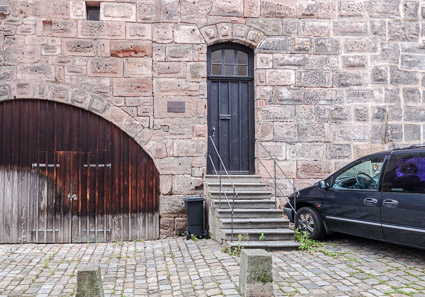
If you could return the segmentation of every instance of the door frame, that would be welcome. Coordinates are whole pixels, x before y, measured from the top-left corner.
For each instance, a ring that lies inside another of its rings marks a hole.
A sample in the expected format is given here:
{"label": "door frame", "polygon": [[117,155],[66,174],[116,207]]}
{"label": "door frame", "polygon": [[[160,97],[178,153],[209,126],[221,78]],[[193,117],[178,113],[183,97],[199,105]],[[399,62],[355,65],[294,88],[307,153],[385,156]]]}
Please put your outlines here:
{"label": "door frame", "polygon": [[[248,112],[249,116],[248,125],[248,143],[249,141],[248,152],[249,159],[248,164],[249,168],[248,172],[227,171],[231,174],[247,174],[251,175],[255,174],[255,126],[254,83],[254,51],[250,48],[240,44],[229,42],[223,42],[225,43],[220,43],[209,46],[207,50],[207,122],[208,134],[207,169],[207,174],[213,174],[215,173],[211,165],[210,154],[215,151],[211,143],[209,137],[213,135],[212,126],[212,113],[211,85],[213,81],[227,81],[232,82],[245,81],[249,82],[249,99]],[[248,54],[248,76],[215,76],[211,74],[211,54],[213,51],[227,49],[240,50]],[[216,168],[219,173],[225,173],[220,168]],[[215,144],[219,150],[218,144],[216,142]]]}

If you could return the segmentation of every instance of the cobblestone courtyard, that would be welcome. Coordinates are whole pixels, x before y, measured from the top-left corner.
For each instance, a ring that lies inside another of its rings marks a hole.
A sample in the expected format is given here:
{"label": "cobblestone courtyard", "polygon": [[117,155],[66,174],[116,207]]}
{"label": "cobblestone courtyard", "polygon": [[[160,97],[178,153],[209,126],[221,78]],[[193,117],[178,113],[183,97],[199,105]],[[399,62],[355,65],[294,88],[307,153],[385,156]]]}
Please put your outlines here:
{"label": "cobblestone courtyard", "polygon": [[[187,241],[182,238],[172,238],[163,240],[144,242],[123,242],[106,244],[0,245],[0,296],[71,296],[75,294],[77,268],[79,264],[91,261],[100,263],[106,296],[239,296],[237,285],[239,274],[239,258],[220,251],[222,247],[212,240]],[[333,237],[318,251],[310,253],[305,251],[279,252],[274,253],[275,296],[425,296],[425,255],[423,251],[358,238],[339,235]]]}

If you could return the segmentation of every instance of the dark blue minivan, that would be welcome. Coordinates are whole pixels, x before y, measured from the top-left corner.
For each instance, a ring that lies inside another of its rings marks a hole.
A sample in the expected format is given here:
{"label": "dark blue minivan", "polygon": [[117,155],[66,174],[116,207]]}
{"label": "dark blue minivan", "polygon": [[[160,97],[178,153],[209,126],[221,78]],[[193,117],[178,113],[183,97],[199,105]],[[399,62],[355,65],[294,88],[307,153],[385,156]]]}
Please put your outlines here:
{"label": "dark blue minivan", "polygon": [[[421,248],[425,248],[425,146],[411,146],[411,147],[373,154],[359,159],[342,168],[324,180],[320,181],[314,186],[301,190],[296,199],[296,214],[289,205],[285,205],[285,212],[290,220],[295,223],[296,228],[307,231],[312,239],[321,239],[326,233],[339,232]],[[294,196],[290,197],[290,203],[294,206]]]}

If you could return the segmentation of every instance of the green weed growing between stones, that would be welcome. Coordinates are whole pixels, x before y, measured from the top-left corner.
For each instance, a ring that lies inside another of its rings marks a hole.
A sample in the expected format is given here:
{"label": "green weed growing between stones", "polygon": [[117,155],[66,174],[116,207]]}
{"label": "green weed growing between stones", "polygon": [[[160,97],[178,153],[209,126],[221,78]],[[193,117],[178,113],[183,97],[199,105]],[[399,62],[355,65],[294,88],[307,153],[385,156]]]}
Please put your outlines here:
{"label": "green weed growing between stones", "polygon": [[259,241],[264,241],[265,237],[265,236],[264,232],[261,232],[260,234]]}
{"label": "green weed growing between stones", "polygon": [[195,241],[196,243],[198,240],[198,238],[193,234],[191,234],[191,240]]}
{"label": "green weed growing between stones", "polygon": [[312,251],[316,251],[319,247],[323,246],[323,244],[315,240],[309,238],[309,236],[308,232],[304,231],[301,231],[297,229],[295,232],[295,235],[296,239],[300,244],[299,249],[301,250]]}

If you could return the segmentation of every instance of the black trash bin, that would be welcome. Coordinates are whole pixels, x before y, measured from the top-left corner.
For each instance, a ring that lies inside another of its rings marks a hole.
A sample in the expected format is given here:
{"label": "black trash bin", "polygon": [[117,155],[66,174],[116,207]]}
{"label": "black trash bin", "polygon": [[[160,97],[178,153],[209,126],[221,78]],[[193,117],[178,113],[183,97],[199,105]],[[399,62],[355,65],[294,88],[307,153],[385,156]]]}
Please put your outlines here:
{"label": "black trash bin", "polygon": [[201,196],[191,196],[184,199],[186,207],[187,215],[188,230],[186,232],[186,239],[190,239],[192,234],[197,237],[202,237],[206,238],[208,235],[208,231],[204,229],[204,217],[203,215],[204,211],[203,206],[204,202],[204,198]]}

